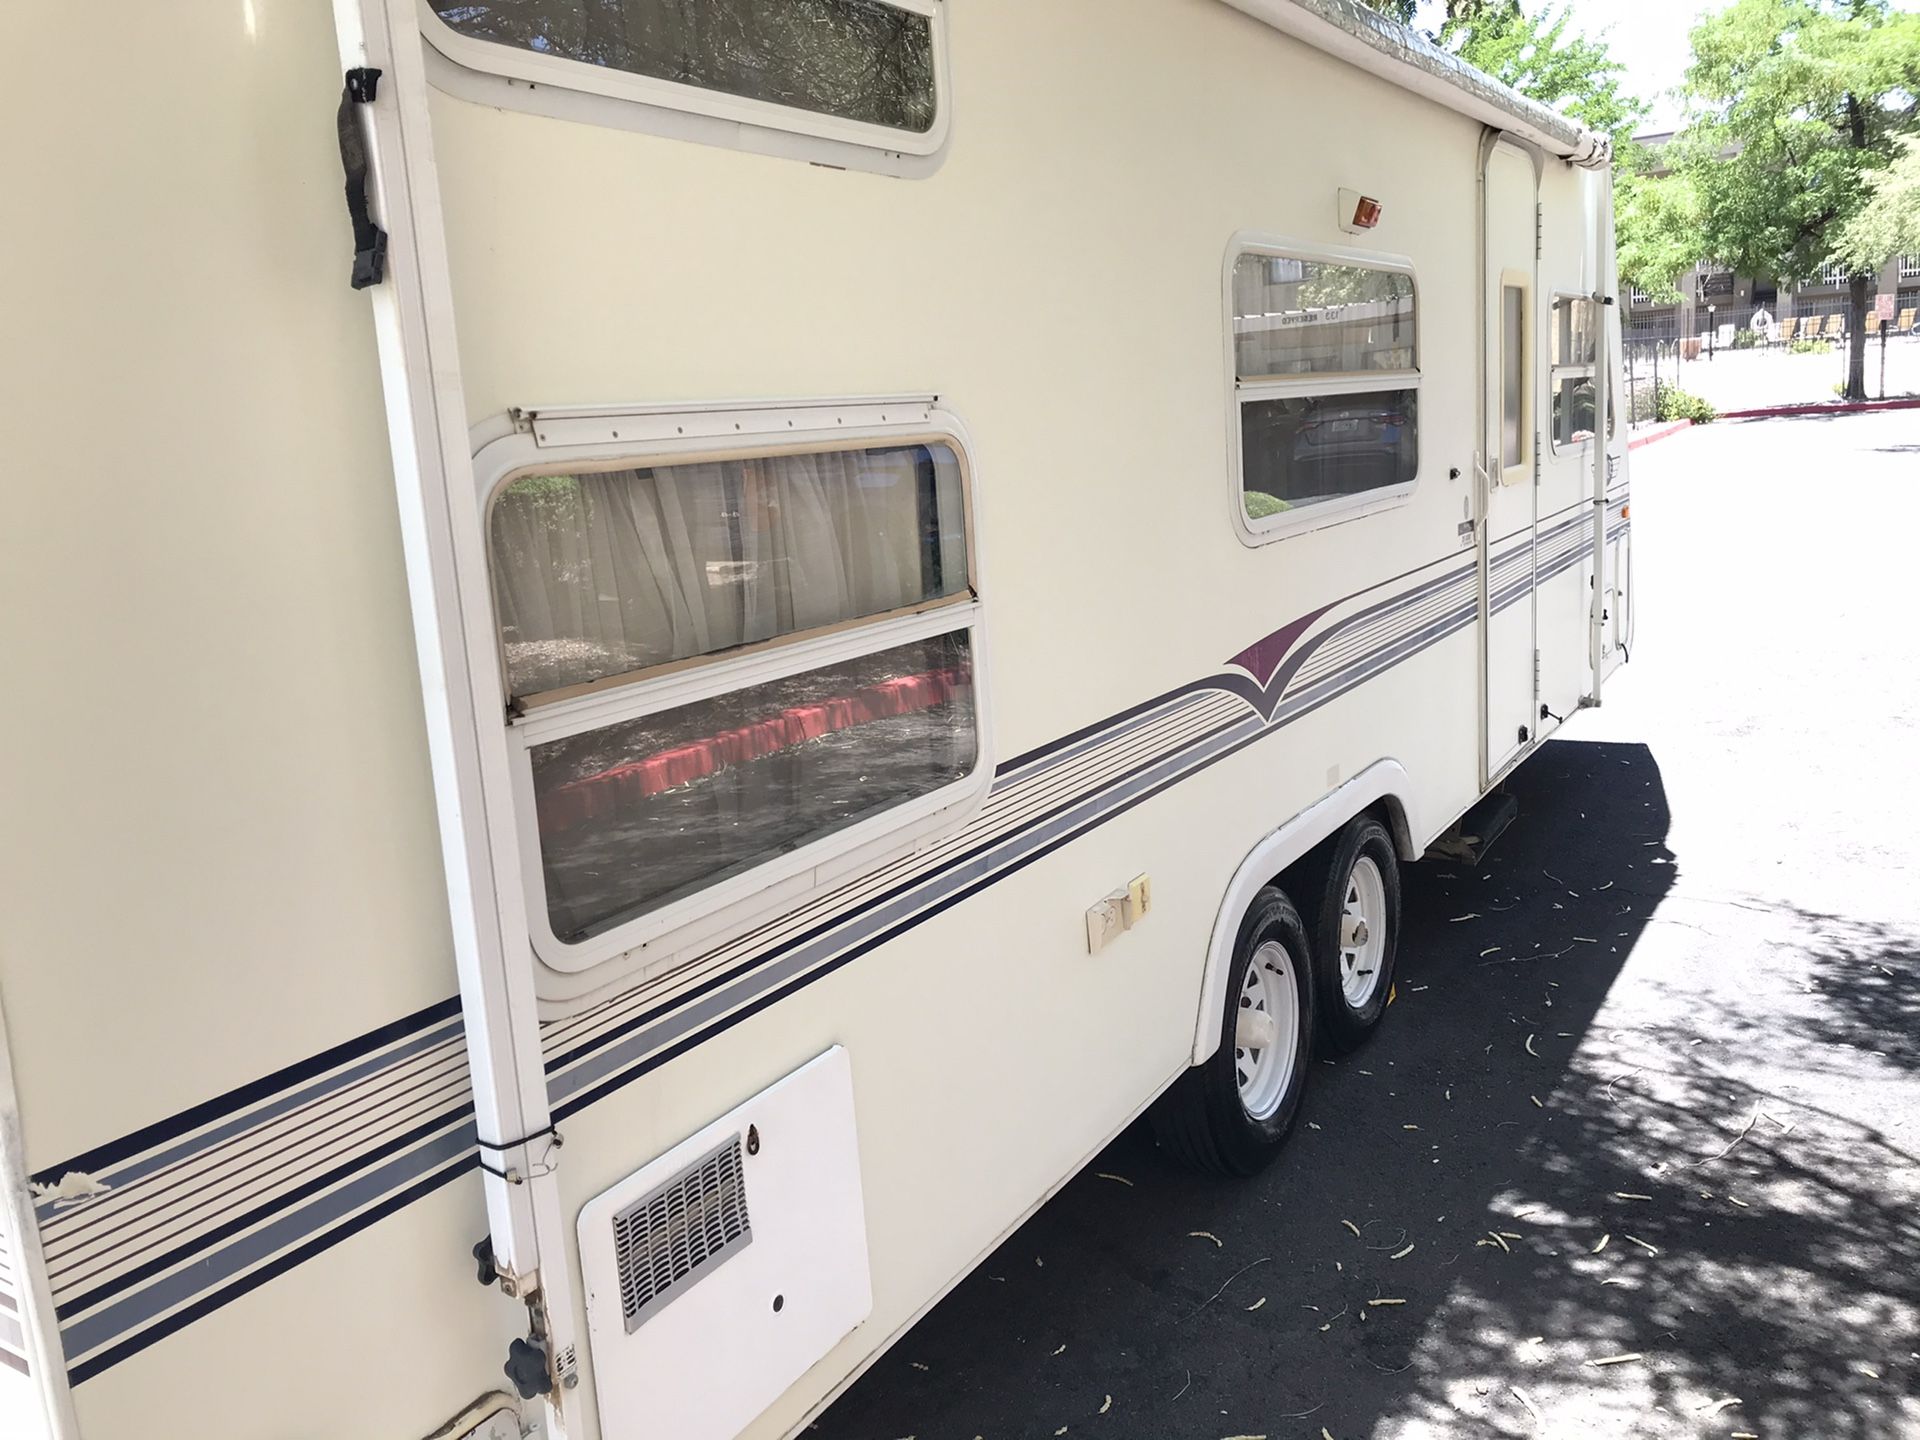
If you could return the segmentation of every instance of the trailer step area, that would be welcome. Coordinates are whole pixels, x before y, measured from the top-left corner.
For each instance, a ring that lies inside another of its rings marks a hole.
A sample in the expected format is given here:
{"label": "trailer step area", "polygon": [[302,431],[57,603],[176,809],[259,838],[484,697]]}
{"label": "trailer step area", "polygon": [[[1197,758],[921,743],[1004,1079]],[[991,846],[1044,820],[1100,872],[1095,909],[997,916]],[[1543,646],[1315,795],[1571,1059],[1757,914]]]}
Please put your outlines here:
{"label": "trailer step area", "polygon": [[1496,792],[1485,796],[1429,847],[1424,858],[1441,859],[1477,866],[1491,847],[1518,815],[1518,803],[1510,793]]}

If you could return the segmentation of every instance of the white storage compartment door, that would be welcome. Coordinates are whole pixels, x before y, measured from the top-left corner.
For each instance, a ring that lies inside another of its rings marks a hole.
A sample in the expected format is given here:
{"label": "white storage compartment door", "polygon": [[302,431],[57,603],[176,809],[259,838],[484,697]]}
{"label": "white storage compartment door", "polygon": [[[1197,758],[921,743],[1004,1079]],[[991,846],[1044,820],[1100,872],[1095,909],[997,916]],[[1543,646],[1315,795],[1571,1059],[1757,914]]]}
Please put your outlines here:
{"label": "white storage compartment door", "polygon": [[838,1045],[696,1133],[584,1206],[577,1221],[595,1389],[605,1440],[733,1440],[760,1412],[870,1314],[871,1293],[850,1068],[846,1051]]}

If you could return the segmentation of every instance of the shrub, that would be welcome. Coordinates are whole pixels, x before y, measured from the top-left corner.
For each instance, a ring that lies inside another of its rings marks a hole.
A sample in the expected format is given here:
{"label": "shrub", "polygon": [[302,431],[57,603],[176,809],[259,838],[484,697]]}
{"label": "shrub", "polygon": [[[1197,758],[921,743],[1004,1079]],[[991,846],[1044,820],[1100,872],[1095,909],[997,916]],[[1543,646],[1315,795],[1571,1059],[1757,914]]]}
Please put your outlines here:
{"label": "shrub", "polygon": [[1702,398],[1663,382],[1657,387],[1655,404],[1657,418],[1661,421],[1689,420],[1699,424],[1708,423],[1717,417],[1717,410]]}
{"label": "shrub", "polygon": [[1287,511],[1291,508],[1288,502],[1263,491],[1247,490],[1243,495],[1246,514],[1249,519],[1257,520]]}
{"label": "shrub", "polygon": [[1789,352],[1794,354],[1825,353],[1831,348],[1826,342],[1816,339],[1799,338],[1789,342]]}
{"label": "shrub", "polygon": [[1731,348],[1737,350],[1743,350],[1755,348],[1760,343],[1758,334],[1750,329],[1741,329],[1736,331],[1733,337]]}

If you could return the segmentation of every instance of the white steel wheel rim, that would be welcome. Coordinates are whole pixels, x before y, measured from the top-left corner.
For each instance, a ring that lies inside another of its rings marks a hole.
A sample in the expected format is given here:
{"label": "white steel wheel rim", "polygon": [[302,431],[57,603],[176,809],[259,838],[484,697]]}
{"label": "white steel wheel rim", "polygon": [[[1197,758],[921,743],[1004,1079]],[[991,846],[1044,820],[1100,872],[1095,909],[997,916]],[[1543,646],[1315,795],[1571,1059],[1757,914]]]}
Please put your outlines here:
{"label": "white steel wheel rim", "polygon": [[1387,928],[1386,886],[1376,861],[1364,855],[1357,859],[1347,880],[1340,921],[1339,950],[1340,981],[1343,999],[1352,1010],[1364,1009],[1376,993],[1386,952]]}
{"label": "white steel wheel rim", "polygon": [[1292,957],[1280,942],[1268,939],[1256,949],[1246,969],[1240,993],[1234,1040],[1234,1059],[1238,1091],[1246,1113],[1255,1120],[1266,1120],[1278,1110],[1292,1079],[1298,1046],[1298,997]]}

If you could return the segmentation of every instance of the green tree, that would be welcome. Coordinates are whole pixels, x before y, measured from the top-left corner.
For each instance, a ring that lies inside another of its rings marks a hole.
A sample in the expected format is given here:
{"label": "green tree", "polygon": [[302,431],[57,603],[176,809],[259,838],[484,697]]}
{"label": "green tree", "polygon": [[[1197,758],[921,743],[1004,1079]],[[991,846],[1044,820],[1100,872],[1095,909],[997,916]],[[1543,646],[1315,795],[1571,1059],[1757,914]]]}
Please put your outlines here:
{"label": "green tree", "polygon": [[1920,137],[1910,136],[1900,139],[1901,154],[1873,176],[1867,201],[1843,228],[1836,252],[1843,262],[1856,269],[1876,266],[1892,255],[1920,255]]}
{"label": "green tree", "polygon": [[1648,172],[1637,146],[1615,170],[1615,221],[1618,270],[1621,280],[1663,304],[1679,301],[1678,278],[1701,258],[1699,198],[1685,175],[1655,175]]}
{"label": "green tree", "polygon": [[1435,39],[1461,59],[1521,93],[1554,108],[1612,139],[1617,157],[1630,154],[1633,130],[1648,115],[1648,104],[1622,89],[1625,66],[1612,58],[1603,33],[1598,39],[1571,30],[1572,5],[1550,6],[1531,16],[1512,0],[1451,8]]}
{"label": "green tree", "polygon": [[[1866,207],[1877,175],[1893,161],[1900,137],[1920,129],[1920,14],[1892,14],[1883,0],[1737,0],[1727,9],[1704,20],[1691,34],[1693,58],[1685,80],[1690,122],[1671,147],[1677,173],[1690,184],[1696,201],[1701,255],[1748,273],[1803,280],[1842,255],[1844,238]],[[1871,263],[1855,256],[1848,288],[1850,348],[1846,398],[1864,399],[1864,318]]]}

